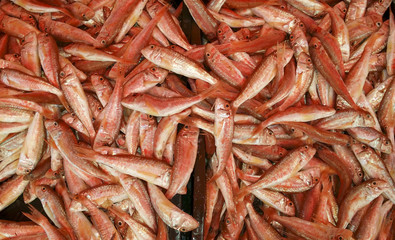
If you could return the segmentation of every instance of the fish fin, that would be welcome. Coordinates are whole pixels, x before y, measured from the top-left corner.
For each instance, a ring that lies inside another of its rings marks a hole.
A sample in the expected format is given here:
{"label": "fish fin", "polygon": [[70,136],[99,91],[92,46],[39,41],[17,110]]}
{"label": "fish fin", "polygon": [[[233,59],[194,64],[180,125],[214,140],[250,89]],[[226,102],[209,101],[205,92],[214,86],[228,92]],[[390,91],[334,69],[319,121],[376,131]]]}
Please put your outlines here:
{"label": "fish fin", "polygon": [[95,159],[95,156],[100,153],[98,153],[92,149],[77,145],[73,147],[75,151],[77,156],[85,160],[92,161],[96,160]]}
{"label": "fish fin", "polygon": [[30,204],[28,204],[28,207],[31,213],[30,214],[28,213],[23,212],[23,216],[24,215],[31,220],[39,225],[43,224],[46,220],[47,221],[49,220],[43,215],[35,208]]}
{"label": "fish fin", "polygon": [[73,111],[69,105],[64,95],[65,94],[61,94],[59,95],[58,96],[58,97],[61,103],[65,108],[68,112],[73,112]]}

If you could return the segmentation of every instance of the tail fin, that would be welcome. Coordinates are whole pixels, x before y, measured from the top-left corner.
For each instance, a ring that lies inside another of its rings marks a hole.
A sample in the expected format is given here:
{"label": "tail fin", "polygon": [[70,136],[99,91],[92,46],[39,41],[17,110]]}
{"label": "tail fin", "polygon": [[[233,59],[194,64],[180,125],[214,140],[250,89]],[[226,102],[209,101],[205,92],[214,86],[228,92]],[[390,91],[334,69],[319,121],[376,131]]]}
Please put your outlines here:
{"label": "tail fin", "polygon": [[64,95],[65,94],[61,94],[59,95],[58,96],[58,97],[61,103],[65,108],[68,112],[73,112],[73,111],[69,105],[69,104],[66,99]]}
{"label": "tail fin", "polygon": [[208,182],[209,183],[215,182],[222,174],[224,172],[226,165],[227,164],[222,164],[218,170],[216,171],[212,177]]}
{"label": "tail fin", "polygon": [[41,225],[46,223],[47,222],[49,223],[48,219],[43,215],[35,208],[32,205],[28,204],[28,207],[31,212],[30,214],[28,213],[23,212],[23,216],[24,215],[31,220],[41,226]]}
{"label": "tail fin", "polygon": [[94,161],[98,153],[92,149],[88,148],[78,145],[77,144],[74,148],[75,151],[77,156],[85,160],[92,161]]}
{"label": "tail fin", "polygon": [[206,99],[207,98],[215,95],[219,89],[223,89],[220,83],[218,83],[205,90],[199,94],[202,99]]}

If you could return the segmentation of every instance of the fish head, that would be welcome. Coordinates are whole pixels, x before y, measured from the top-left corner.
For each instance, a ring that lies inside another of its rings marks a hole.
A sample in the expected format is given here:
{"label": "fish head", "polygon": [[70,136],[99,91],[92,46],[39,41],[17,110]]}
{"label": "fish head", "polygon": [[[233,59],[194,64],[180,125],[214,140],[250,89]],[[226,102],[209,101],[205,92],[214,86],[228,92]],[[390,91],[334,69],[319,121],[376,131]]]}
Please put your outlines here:
{"label": "fish head", "polygon": [[310,57],[306,52],[302,52],[299,56],[297,64],[298,65],[297,70],[297,72],[301,72],[307,70],[313,70],[313,65],[312,61]]}
{"label": "fish head", "polygon": [[37,24],[35,18],[34,19],[33,15],[25,13],[21,15],[21,20],[22,20],[35,27],[37,27]]}
{"label": "fish head", "polygon": [[360,142],[354,139],[351,142],[351,148],[354,153],[356,156],[360,156],[362,154],[367,152],[369,148],[367,145]]}
{"label": "fish head", "polygon": [[[277,141],[275,135],[273,131],[272,131],[268,128],[264,128],[262,131],[261,135],[264,140],[261,142],[265,142],[265,144],[270,145],[272,146],[276,144]],[[279,149],[280,151],[282,150],[280,149]]]}
{"label": "fish head", "polygon": [[152,62],[161,62],[162,58],[161,53],[161,47],[157,46],[152,44],[153,45],[150,45],[141,50],[142,55],[146,58],[150,60]]}
{"label": "fish head", "polygon": [[220,227],[221,229],[220,231],[224,239],[238,239],[244,224],[241,222],[237,221],[237,219],[233,219],[229,212],[227,212],[225,216],[224,221],[222,222]]}
{"label": "fish head", "polygon": [[54,140],[58,139],[61,135],[62,125],[61,127],[60,121],[52,120],[45,120],[45,124],[44,122],[45,127],[50,134],[51,136]]}
{"label": "fish head", "polygon": [[147,71],[156,78],[159,79],[163,79],[167,76],[168,72],[168,71],[162,68],[155,66],[150,68]]}
{"label": "fish head", "polygon": [[178,213],[177,211],[172,211],[171,214],[171,224],[173,227],[175,229],[182,232],[187,232],[191,231],[195,229],[199,226],[199,224],[192,216]]}
{"label": "fish head", "polygon": [[36,33],[32,31],[32,32],[29,33],[25,35],[25,36],[22,40],[22,46],[24,46],[24,45],[32,43],[32,42],[37,41],[37,37]]}
{"label": "fish head", "polygon": [[362,124],[364,124],[364,126],[368,127],[372,127],[376,124],[375,123],[374,119],[370,113],[366,112],[362,112],[357,116],[362,119]]}
{"label": "fish head", "polygon": [[217,98],[214,104],[215,114],[216,117],[225,118],[229,118],[233,116],[233,114],[231,106],[227,101],[221,98]]}
{"label": "fish head", "polygon": [[217,38],[218,38],[220,42],[226,40],[224,39],[229,39],[233,34],[233,32],[231,28],[226,23],[222,22],[218,25],[217,30]]}
{"label": "fish head", "polygon": [[329,240],[354,240],[354,238],[352,236],[352,232],[350,230],[346,229],[342,229],[336,228],[335,232],[334,234],[330,236]]}
{"label": "fish head", "polygon": [[367,191],[373,195],[375,195],[380,194],[380,193],[389,189],[390,189],[390,186],[388,182],[383,180],[375,179],[371,179],[366,182],[365,182],[367,189]]}
{"label": "fish head", "polygon": [[90,80],[92,84],[93,85],[95,86],[104,84],[103,82],[105,81],[104,77],[102,75],[95,73],[90,76]]}
{"label": "fish head", "polygon": [[301,162],[305,162],[306,163],[310,160],[311,160],[315,153],[316,153],[316,149],[312,146],[308,145],[306,145],[301,147],[295,150],[300,152],[299,153],[301,156]]}
{"label": "fish head", "polygon": [[[81,10],[80,15],[81,19],[83,19],[87,21],[88,21],[94,17],[95,15],[95,11],[88,7],[83,7],[85,8],[80,8]],[[75,1],[74,3],[76,3]],[[78,2],[77,3],[78,5]]]}
{"label": "fish head", "polygon": [[285,211],[284,213],[288,215],[289,216],[295,216],[295,204],[289,199],[285,197],[284,196],[284,200],[283,204],[284,204],[283,208]]}
{"label": "fish head", "polygon": [[183,139],[188,140],[192,142],[195,142],[195,138],[196,140],[199,134],[199,128],[191,126],[185,125],[179,133],[182,138]]}
{"label": "fish head", "polygon": [[334,9],[334,10],[339,11],[337,12],[341,14],[341,18],[344,18],[347,12],[347,10],[348,10],[346,5],[345,2],[342,1],[338,3],[333,7]]}
{"label": "fish head", "polygon": [[391,154],[392,150],[392,145],[390,141],[387,137],[385,137],[382,139],[382,143],[380,148],[381,152],[389,154]]}
{"label": "fish head", "polygon": [[183,48],[177,45],[172,45],[168,47],[170,49],[174,51],[182,54],[186,53],[186,50]]}
{"label": "fish head", "polygon": [[[383,23],[382,17],[381,15],[376,13],[377,12],[371,12],[367,17],[366,15],[367,20],[366,22],[369,27],[374,28],[374,27],[377,28],[381,27]],[[384,1],[383,1],[381,2],[386,2]],[[379,9],[378,7],[377,10]],[[378,0],[377,2],[379,2]]]}
{"label": "fish head", "polygon": [[47,185],[38,185],[34,186],[36,196],[40,199],[44,199],[47,195],[48,197],[48,191],[50,191],[51,190],[49,186]]}
{"label": "fish head", "polygon": [[305,171],[308,171],[308,174],[304,175],[302,175],[301,179],[307,186],[311,186],[311,187],[317,184],[320,180],[321,175],[321,171],[320,168],[316,167],[312,167],[314,168],[310,168],[307,170]]}
{"label": "fish head", "polygon": [[309,50],[310,48],[313,49],[317,49],[322,48],[322,44],[317,37],[312,37],[309,43]]}
{"label": "fish head", "polygon": [[48,32],[49,31],[50,23],[49,24],[50,17],[44,14],[45,15],[39,16],[38,21],[38,26],[40,30],[44,32]]}
{"label": "fish head", "polygon": [[297,46],[301,42],[299,41],[303,41],[303,39],[306,39],[305,32],[306,28],[305,30],[304,26],[302,22],[302,28],[299,23],[297,26],[296,25],[289,37],[289,40],[292,47]]}
{"label": "fish head", "polygon": [[217,54],[218,56],[218,50],[213,46],[215,45],[208,43],[205,47],[205,60],[206,62],[210,62],[214,64],[216,59]]}
{"label": "fish head", "polygon": [[285,126],[283,127],[287,130],[288,134],[294,138],[302,137],[304,136],[304,132],[301,130],[292,126],[283,125]]}
{"label": "fish head", "polygon": [[247,28],[241,28],[240,30],[235,33],[240,40],[247,40],[251,39],[252,35],[251,31]]}

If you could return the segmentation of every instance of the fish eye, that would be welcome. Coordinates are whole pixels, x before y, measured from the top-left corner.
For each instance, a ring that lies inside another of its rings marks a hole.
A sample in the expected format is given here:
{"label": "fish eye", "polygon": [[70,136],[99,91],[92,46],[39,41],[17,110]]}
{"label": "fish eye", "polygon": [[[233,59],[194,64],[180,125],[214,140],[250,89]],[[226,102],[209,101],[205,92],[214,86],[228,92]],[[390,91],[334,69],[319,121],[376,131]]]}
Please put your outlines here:
{"label": "fish eye", "polygon": [[273,132],[271,131],[269,131],[269,135],[272,136],[273,134]]}
{"label": "fish eye", "polygon": [[344,7],[343,12],[344,13],[346,13],[346,9]]}
{"label": "fish eye", "polygon": [[372,183],[373,185],[377,185],[376,181],[373,181]]}
{"label": "fish eye", "polygon": [[156,71],[156,68],[154,67],[150,69],[153,71]]}
{"label": "fish eye", "polygon": [[315,178],[314,181],[317,182],[320,180],[317,178]]}
{"label": "fish eye", "polygon": [[316,44],[314,44],[314,48],[318,48],[318,45]]}
{"label": "fish eye", "polygon": [[300,27],[304,27],[304,24],[302,23],[299,24]]}
{"label": "fish eye", "polygon": [[360,177],[362,177],[363,176],[362,172],[359,172],[358,175]]}
{"label": "fish eye", "polygon": [[100,77],[99,80],[102,81],[105,79],[102,77]]}
{"label": "fish eye", "polygon": [[293,128],[291,128],[291,132],[294,133],[295,131],[295,129]]}
{"label": "fish eye", "polygon": [[293,206],[293,203],[291,202],[288,203],[289,206]]}
{"label": "fish eye", "polygon": [[84,14],[83,12],[82,17],[86,18],[84,17],[86,16],[85,13]]}
{"label": "fish eye", "polygon": [[293,40],[294,36],[292,35],[290,35],[290,40]]}
{"label": "fish eye", "polygon": [[382,3],[383,1],[384,0],[379,0],[379,3]]}
{"label": "fish eye", "polygon": [[187,125],[183,128],[188,129],[189,129],[189,126]]}
{"label": "fish eye", "polygon": [[64,75],[66,74],[62,71],[58,74],[62,77],[66,76]]}
{"label": "fish eye", "polygon": [[56,122],[53,123],[54,126],[58,126],[58,123]]}
{"label": "fish eye", "polygon": [[225,107],[228,108],[231,106],[228,104],[226,104]]}
{"label": "fish eye", "polygon": [[151,45],[150,48],[153,49],[154,49],[154,45]]}
{"label": "fish eye", "polygon": [[308,148],[307,144],[306,146],[304,146],[305,149],[309,149]]}
{"label": "fish eye", "polygon": [[92,121],[94,122],[96,120],[95,117],[92,117]]}
{"label": "fish eye", "polygon": [[280,6],[281,9],[285,9],[285,6],[281,5],[283,6]]}
{"label": "fish eye", "polygon": [[186,232],[186,228],[183,227],[179,230],[182,232]]}
{"label": "fish eye", "polygon": [[22,38],[21,43],[24,43],[26,41],[23,39]]}
{"label": "fish eye", "polygon": [[98,110],[101,111],[102,109],[102,107],[98,107]]}
{"label": "fish eye", "polygon": [[123,225],[122,221],[118,221],[118,226],[122,226]]}
{"label": "fish eye", "polygon": [[338,240],[342,240],[345,239],[341,236],[338,236],[337,238]]}
{"label": "fish eye", "polygon": [[389,140],[385,140],[384,143],[386,145],[388,145],[390,143]]}
{"label": "fish eye", "polygon": [[105,40],[101,40],[101,44],[105,45],[106,43],[106,41]]}
{"label": "fish eye", "polygon": [[245,36],[246,39],[250,39],[249,38],[248,34],[247,36]]}
{"label": "fish eye", "polygon": [[218,33],[221,34],[222,32],[222,30],[218,30]]}
{"label": "fish eye", "polygon": [[226,220],[226,224],[230,224],[230,219],[228,217]]}
{"label": "fish eye", "polygon": [[366,145],[362,145],[362,148],[366,150],[367,148],[367,146]]}
{"label": "fish eye", "polygon": [[376,24],[377,27],[380,27],[381,25],[380,21],[379,23],[378,21]]}
{"label": "fish eye", "polygon": [[311,59],[309,58],[306,60],[309,62],[311,62]]}
{"label": "fish eye", "polygon": [[42,187],[41,190],[44,192],[46,192],[46,187]]}
{"label": "fish eye", "polygon": [[206,53],[206,56],[209,57],[210,57],[210,53]]}
{"label": "fish eye", "polygon": [[26,168],[25,173],[29,173],[30,171],[31,170],[27,169]]}

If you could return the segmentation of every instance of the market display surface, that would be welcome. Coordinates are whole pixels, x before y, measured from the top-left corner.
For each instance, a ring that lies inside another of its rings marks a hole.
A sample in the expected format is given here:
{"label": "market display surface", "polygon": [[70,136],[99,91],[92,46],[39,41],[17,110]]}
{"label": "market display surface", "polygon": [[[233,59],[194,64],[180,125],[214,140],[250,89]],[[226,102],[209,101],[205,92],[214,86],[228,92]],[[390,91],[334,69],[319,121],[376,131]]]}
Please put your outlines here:
{"label": "market display surface", "polygon": [[395,183],[395,30],[394,5],[391,0],[320,1],[316,0],[185,0],[179,3],[153,0],[0,0],[0,239],[136,239],[140,240],[211,239],[274,240],[280,239],[343,240],[392,240],[395,236]]}

